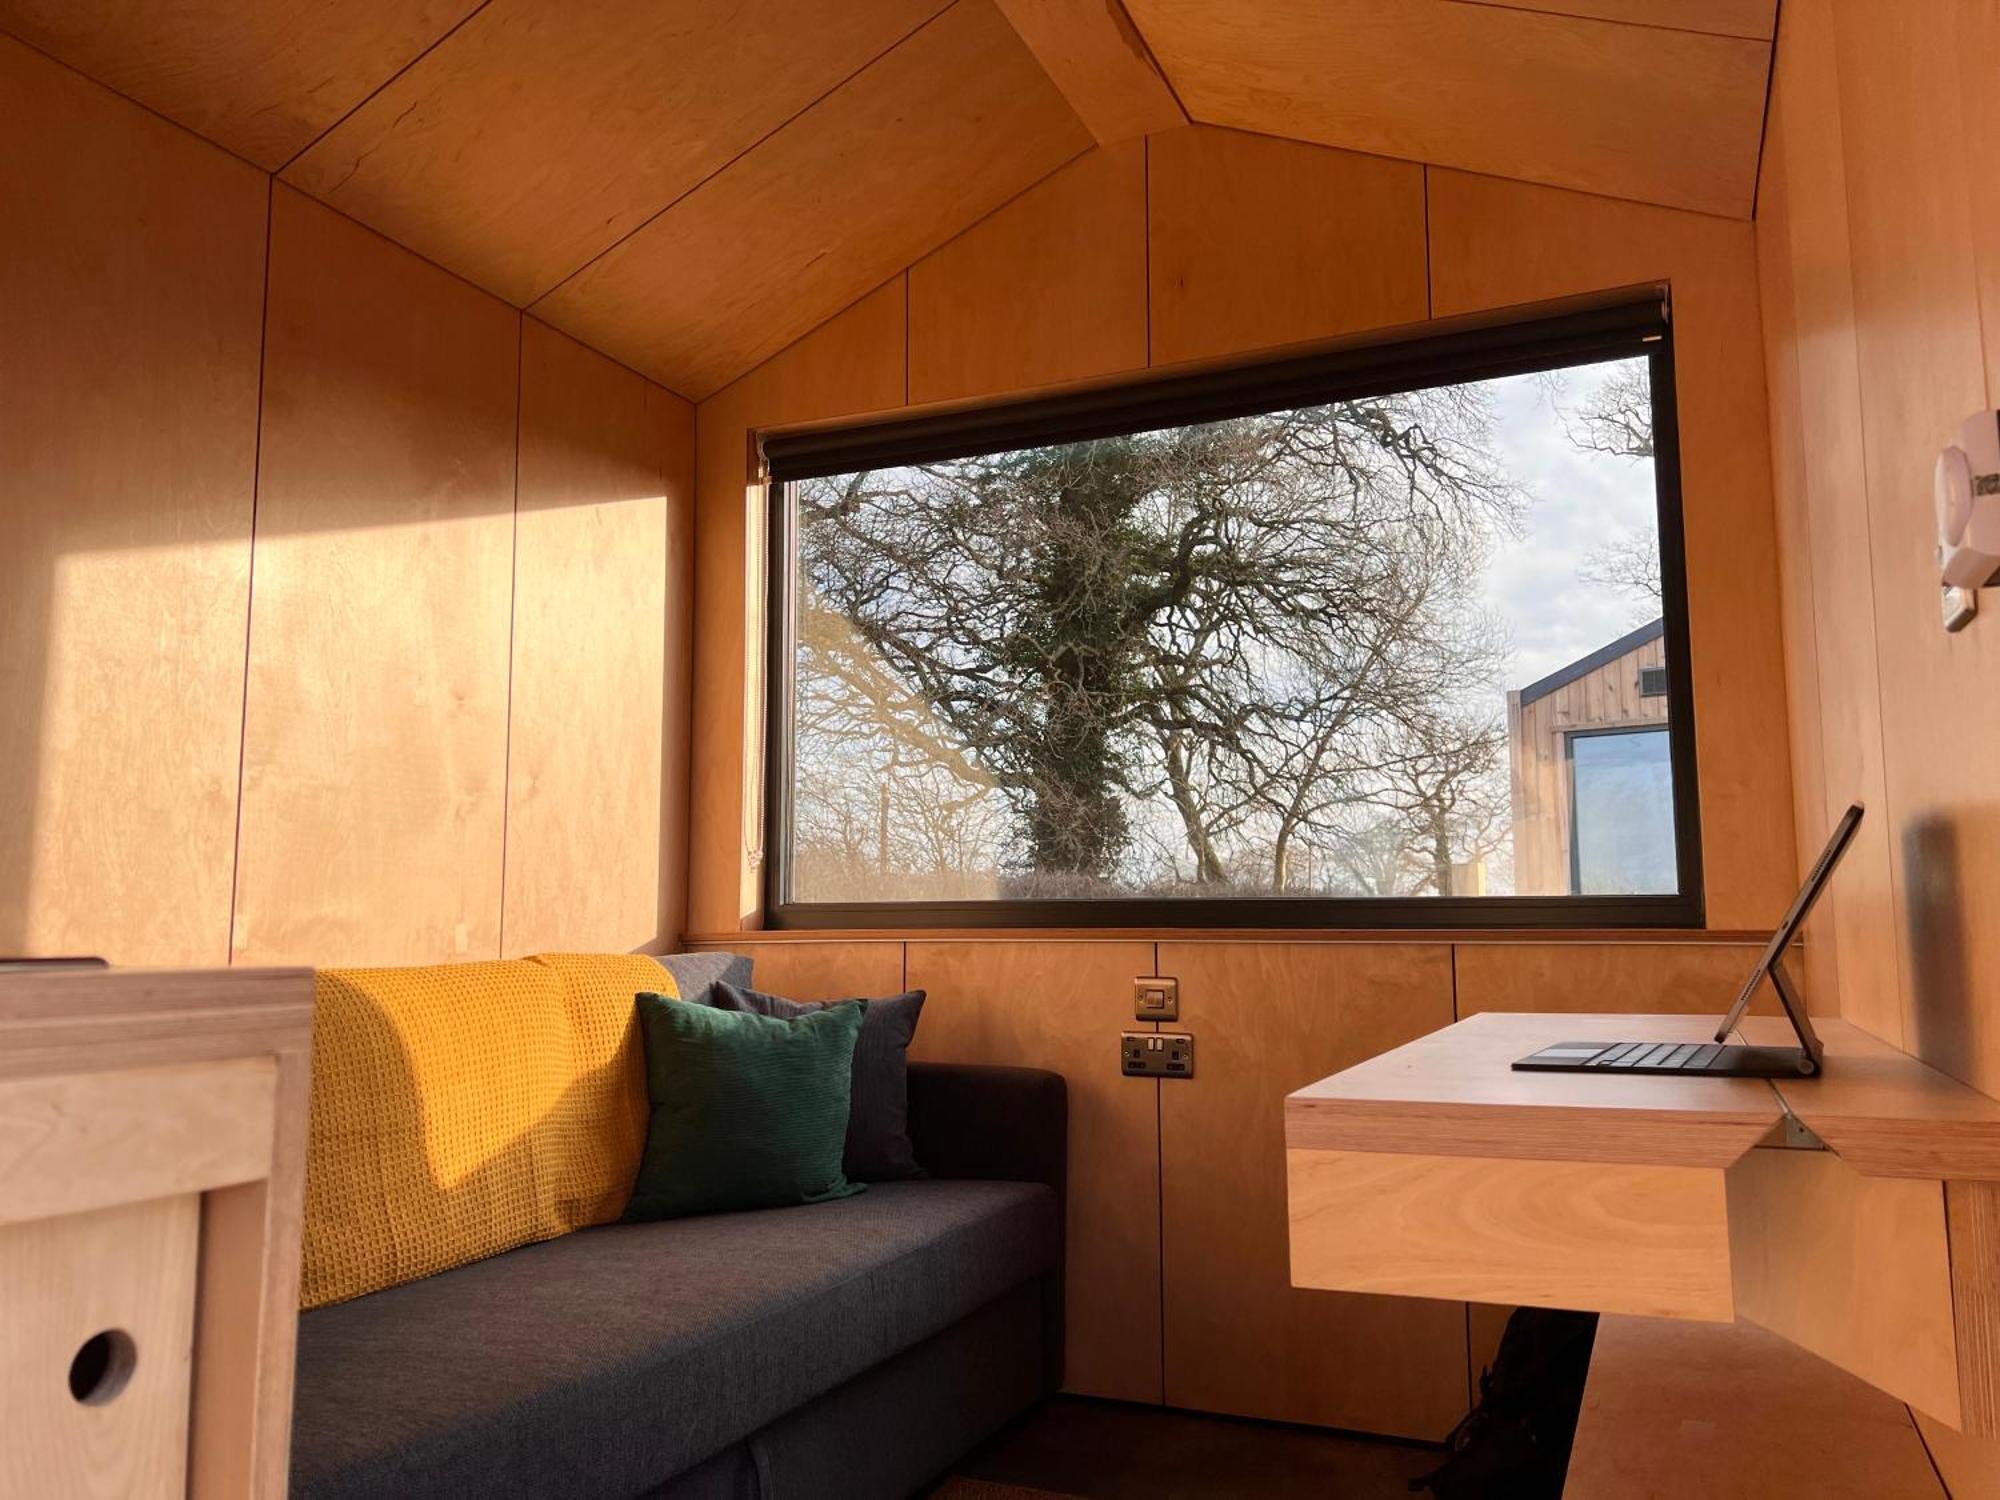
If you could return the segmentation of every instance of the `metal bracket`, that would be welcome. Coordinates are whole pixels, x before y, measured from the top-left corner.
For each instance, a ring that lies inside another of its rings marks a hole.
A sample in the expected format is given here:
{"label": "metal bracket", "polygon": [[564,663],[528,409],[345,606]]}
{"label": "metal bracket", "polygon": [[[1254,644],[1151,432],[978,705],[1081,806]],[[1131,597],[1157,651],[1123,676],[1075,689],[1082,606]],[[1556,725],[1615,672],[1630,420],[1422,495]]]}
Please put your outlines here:
{"label": "metal bracket", "polygon": [[1755,1143],[1757,1148],[1825,1151],[1829,1150],[1824,1141],[1787,1109],[1777,1124]]}

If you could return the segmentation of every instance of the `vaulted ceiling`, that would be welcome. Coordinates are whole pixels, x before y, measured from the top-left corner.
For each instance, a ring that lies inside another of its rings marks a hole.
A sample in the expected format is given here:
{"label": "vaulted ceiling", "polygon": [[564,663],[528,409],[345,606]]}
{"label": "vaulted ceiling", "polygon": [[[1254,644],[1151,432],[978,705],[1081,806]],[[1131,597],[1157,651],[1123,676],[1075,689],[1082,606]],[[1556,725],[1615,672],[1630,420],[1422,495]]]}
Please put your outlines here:
{"label": "vaulted ceiling", "polygon": [[704,397],[1086,150],[1195,121],[1736,217],[1751,213],[1777,0],[1115,0],[313,0],[0,0],[0,28],[276,174],[279,178],[692,398]]}

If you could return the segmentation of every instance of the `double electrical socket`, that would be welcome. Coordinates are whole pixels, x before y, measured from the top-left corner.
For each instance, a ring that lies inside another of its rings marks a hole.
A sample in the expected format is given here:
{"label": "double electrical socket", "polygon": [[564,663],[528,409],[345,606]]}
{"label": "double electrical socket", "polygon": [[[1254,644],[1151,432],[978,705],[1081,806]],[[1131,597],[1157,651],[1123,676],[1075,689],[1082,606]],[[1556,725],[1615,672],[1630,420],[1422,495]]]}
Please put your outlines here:
{"label": "double electrical socket", "polygon": [[1194,1070],[1194,1038],[1190,1034],[1159,1032],[1129,1032],[1121,1034],[1122,1071],[1126,1076],[1192,1077]]}

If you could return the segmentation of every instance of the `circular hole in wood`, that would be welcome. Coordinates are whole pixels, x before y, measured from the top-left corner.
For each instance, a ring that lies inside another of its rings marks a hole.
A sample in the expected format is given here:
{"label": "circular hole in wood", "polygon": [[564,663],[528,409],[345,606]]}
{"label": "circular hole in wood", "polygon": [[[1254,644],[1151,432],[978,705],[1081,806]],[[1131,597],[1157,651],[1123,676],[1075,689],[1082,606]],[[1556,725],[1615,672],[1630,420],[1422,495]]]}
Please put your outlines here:
{"label": "circular hole in wood", "polygon": [[125,1388],[136,1365],[136,1346],[131,1336],[122,1330],[113,1329],[97,1333],[85,1341],[72,1359],[69,1371],[69,1387],[73,1398],[81,1404],[102,1405],[114,1400]]}

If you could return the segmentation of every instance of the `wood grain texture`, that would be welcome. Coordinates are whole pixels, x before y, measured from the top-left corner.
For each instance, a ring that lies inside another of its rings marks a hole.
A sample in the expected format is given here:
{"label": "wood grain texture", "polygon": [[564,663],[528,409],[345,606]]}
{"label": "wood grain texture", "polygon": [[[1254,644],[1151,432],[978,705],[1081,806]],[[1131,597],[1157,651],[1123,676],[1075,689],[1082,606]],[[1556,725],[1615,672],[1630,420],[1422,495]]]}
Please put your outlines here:
{"label": "wood grain texture", "polygon": [[278,1064],[270,1055],[75,1074],[0,1080],[0,1225],[86,1212],[126,1202],[179,1196],[261,1180],[270,1175]]}
{"label": "wood grain texture", "polygon": [[[1809,868],[1815,856],[1809,841],[1827,813],[1827,757],[1822,716],[1811,541],[1812,519],[1806,490],[1807,458],[1799,413],[1801,377],[1795,351],[1795,294],[1788,261],[1778,248],[1789,212],[1786,112],[1775,99],[1767,127],[1767,154],[1761,175],[1757,243],[1771,427],[1774,496],[1786,671],[1786,703],[1792,755],[1795,847],[1800,869]],[[1808,993],[1819,996],[1821,1005],[1839,1006],[1836,898],[1823,893],[1809,925],[1801,968]]]}
{"label": "wood grain texture", "polygon": [[1295,1150],[1404,1152],[1409,1154],[1539,1158],[1558,1161],[1726,1167],[1782,1118],[1777,1095],[1761,1080],[1699,1077],[1653,1078],[1512,1072],[1511,1062],[1556,1042],[1652,1037],[1664,1041],[1709,1039],[1714,1017],[1506,1014],[1476,1015],[1298,1089],[1285,1099],[1286,1144]]}
{"label": "wood grain texture", "polygon": [[685,395],[703,399],[1089,146],[1090,137],[991,0],[961,1],[535,304],[540,316]]}
{"label": "wood grain texture", "polygon": [[1865,1177],[1828,1152],[1763,1149],[1752,1151],[1727,1171],[1731,1253],[1738,1313],[1917,1408],[1956,1424],[1961,1408],[1954,1330],[1952,1256],[1948,1251],[1943,1192],[1939,1182]]}
{"label": "wood grain texture", "polygon": [[1615,24],[1580,16],[1434,0],[1278,0],[1251,8],[1215,6],[1208,0],[1127,0],[1129,9],[1193,120],[1718,214],[1747,217],[1751,209],[1771,47],[1763,41]]}
{"label": "wood grain texture", "polygon": [[[1870,808],[1815,924],[1808,953],[1808,982],[1816,965],[1833,970],[1841,1014],[1897,1044],[1904,1044],[1903,928],[1897,918],[1895,832],[1886,792],[1873,563],[1871,551],[1842,124],[1830,0],[1800,0],[1786,8],[1782,63],[1775,76],[1765,182],[1757,225],[1771,382],[1774,459],[1782,460],[1786,433],[1797,447],[1796,467],[1775,463],[1781,514],[1797,517],[1779,558],[1789,586],[1803,593],[1808,619],[1786,623],[1802,866],[1827,825],[1853,800]],[[1803,795],[1813,775],[1803,762],[1816,748],[1821,787],[1811,803]]]}
{"label": "wood grain texture", "polygon": [[1713,1168],[1339,1151],[1294,1148],[1288,1152],[1292,1283],[1299,1286],[1725,1321],[1733,1317],[1724,1175]]}
{"label": "wood grain texture", "polygon": [[904,991],[904,946],[901,942],[837,941],[776,945],[758,942],[747,934],[745,940],[725,945],[720,949],[749,955],[753,963],[753,985],[762,992],[801,1001],[888,997]]}
{"label": "wood grain texture", "polygon": [[284,172],[285,180],[519,306],[530,302],[628,235],[935,15],[948,0],[703,0],[666,6],[628,0],[552,9],[538,0],[496,0],[341,122]]}
{"label": "wood grain texture", "polygon": [[1908,1410],[1890,1397],[1751,1324],[1666,1323],[1616,1316],[1599,1321],[1564,1493],[1566,1500],[1627,1500],[1634,1496],[1745,1500],[1794,1495],[1826,1500],[1947,1500]]}
{"label": "wood grain texture", "polygon": [[1433,312],[1442,316],[1652,281],[1672,284],[1691,646],[1708,923],[1718,927],[1770,927],[1797,887],[1788,744],[1777,706],[1785,698],[1769,442],[1753,233],[1745,224],[1434,169],[1429,173]]}
{"label": "wood grain texture", "polygon": [[[1160,944],[1159,972],[1179,979],[1182,1028],[1199,1036],[1195,1075],[1160,1086],[1165,1401],[1172,1406],[1437,1440],[1465,1413],[1465,1339],[1462,1309],[1454,1303],[1301,1291],[1289,1285],[1283,1096],[1327,1071],[1347,1066],[1450,1022],[1450,953],[1440,946],[1226,945],[1189,941]],[[1357,1349],[1375,1351],[1365,1363],[1353,1359]]]}
{"label": "wood grain texture", "polygon": [[1811,1080],[1779,1080],[1775,1085],[1787,1108],[1855,1170],[1872,1175],[2000,1181],[2000,1103],[1881,1040],[1842,1018],[1820,1026],[1827,1064],[1824,1074]]}
{"label": "wood grain texture", "polygon": [[[1655,943],[1650,936],[1618,942],[1556,944],[1532,941],[1509,945],[1464,943],[1456,945],[1457,1012],[1463,1018],[1485,1011],[1592,1013],[1629,1010],[1720,1019],[1737,995],[1767,941],[1720,944]],[[1775,1014],[1779,1008],[1767,985],[1753,1003],[1753,1014]]]}
{"label": "wood grain texture", "polygon": [[1188,119],[1119,0],[997,0],[1000,9],[1099,143],[1108,145],[1184,125]]}
{"label": "wood grain texture", "polygon": [[763,552],[765,491],[753,470],[753,434],[764,428],[901,405],[906,389],[905,284],[900,275],[698,407],[696,420],[695,616],[701,627],[693,633],[690,805],[688,925],[692,932],[725,936],[755,924],[762,907],[762,696],[764,680]]}
{"label": "wood grain texture", "polygon": [[1906,943],[1903,1042],[1927,1060],[1989,1092],[2000,1090],[2000,936],[1983,916],[2000,902],[2000,815],[1982,759],[1961,750],[2000,733],[2000,701],[1989,691],[2000,663],[1991,627],[1946,636],[1936,622],[1937,577],[1927,476],[1945,436],[1967,415],[1990,405],[1986,352],[1994,331],[1981,329],[1980,262],[1965,186],[1975,158],[1962,93],[1935,81],[1957,77],[1975,6],[1946,7],[1932,25],[1919,25],[1900,7],[1869,3],[1828,8],[1837,69],[1860,411],[1860,476],[1865,483],[1884,747],[1885,808],[1896,869],[1897,921],[1862,925],[1868,943],[1885,946],[1899,927]]}
{"label": "wood grain texture", "polygon": [[[0,1227],[0,1297],[4,1297],[6,1336],[0,1340],[0,1403],[9,1414],[9,1441],[0,1447],[0,1496],[20,1500],[57,1494],[85,1500],[176,1500],[185,1495],[199,1211],[199,1197],[188,1194]],[[106,1330],[118,1330],[130,1339],[136,1357],[115,1400],[89,1404],[73,1399],[66,1380],[71,1361],[85,1341]]]}
{"label": "wood grain texture", "polygon": [[227,952],[254,487],[266,190],[261,175],[8,39],[0,43],[0,328],[0,703],[0,949],[20,953],[96,952],[122,964],[223,962]]}
{"label": "wood grain texture", "polygon": [[1952,1500],[1996,1500],[2000,1495],[2000,1440],[1971,1437],[1921,1412],[1914,1412],[1916,1423],[1931,1458]]}
{"label": "wood grain texture", "polygon": [[1153,361],[1163,363],[1232,354],[1415,321],[1426,317],[1424,170],[1415,164],[1234,131],[1197,127],[1163,134],[1148,141],[1148,206]]}
{"label": "wood grain texture", "polygon": [[[116,1233],[137,1258],[156,1255],[170,1285],[146,1292],[140,1319],[193,1305],[195,1360],[190,1411],[185,1339],[158,1340],[91,1301],[121,1279],[89,1261],[102,1247],[88,1226],[113,1221],[133,1205],[107,1206],[0,1230],[0,1237],[48,1226],[84,1226],[89,1244],[63,1252],[81,1290],[33,1286],[17,1298],[21,1280],[0,1269],[0,1294],[9,1304],[0,1366],[22,1351],[36,1355],[18,1312],[61,1319],[75,1343],[107,1326],[140,1333],[142,1370],[151,1344],[157,1381],[177,1356],[180,1368],[172,1435],[176,1466],[185,1455],[189,1484],[167,1492],[205,1497],[282,1497],[288,1473],[313,996],[310,970],[180,969],[157,971],[29,971],[0,976],[0,1090],[8,1099],[8,1205],[58,1209],[100,1199],[114,1185],[145,1195],[139,1207],[185,1204],[191,1241],[185,1264],[149,1249],[144,1225],[121,1224]],[[120,1398],[93,1422],[87,1447],[104,1449],[109,1495],[144,1494],[116,1464],[144,1452],[143,1417],[134,1418]],[[42,1365],[31,1393],[6,1392],[9,1412],[36,1411],[49,1389],[73,1413],[57,1367]],[[33,1468],[28,1489],[9,1488],[14,1443],[0,1457],[0,1494],[40,1495],[73,1453]],[[61,1107],[53,1115],[27,1107],[52,1089]],[[61,1437],[67,1425],[30,1422],[25,1426]],[[201,1257],[195,1266],[191,1236],[198,1217]],[[59,1485],[64,1493],[97,1494],[88,1487]]]}
{"label": "wood grain texture", "polygon": [[[665,874],[682,855],[666,842],[668,782],[664,771],[668,614],[670,424],[663,418],[659,388],[529,318],[523,323],[518,518],[515,541],[503,951],[507,956],[547,951],[618,952],[660,946],[672,935],[663,922]],[[686,650],[683,634],[670,647]]]}
{"label": "wood grain texture", "polygon": [[1942,1185],[1950,1254],[1950,1308],[1955,1333],[1960,1430],[1990,1439],[2000,1437],[2000,1186],[1991,1182],[1947,1181]]}
{"label": "wood grain texture", "polygon": [[694,705],[692,693],[695,613],[696,416],[694,406],[663,388],[649,384],[647,399],[665,451],[664,476],[667,502],[666,645],[664,666],[662,744],[663,796],[661,840],[665,866],[661,878],[661,930],[664,947],[677,948],[688,928],[689,858],[691,831],[690,783]]}
{"label": "wood grain texture", "polygon": [[235,953],[240,962],[292,957],[324,965],[437,961],[497,955],[500,926],[519,316],[510,309],[281,185],[275,196],[254,608],[251,627]]}
{"label": "wood grain texture", "polygon": [[1065,1277],[1067,1317],[1065,1389],[1081,1394],[1148,1402],[1162,1401],[1158,1081],[1119,1074],[1118,1033],[1132,1028],[1132,979],[1152,971],[1154,954],[1150,943],[1060,944],[992,940],[956,943],[911,942],[907,951],[907,983],[930,994],[911,1055],[920,1059],[1040,1067],[1063,1073],[1068,1085],[1070,1159]]}
{"label": "wood grain texture", "polygon": [[1582,17],[1769,41],[1773,36],[1777,0],[1467,0],[1474,3]]}
{"label": "wood grain texture", "polygon": [[311,0],[263,0],[249,6],[216,0],[124,0],[75,6],[62,0],[5,0],[0,5],[0,28],[267,170],[277,169],[479,6],[476,0],[352,0],[334,7]]}
{"label": "wood grain texture", "polygon": [[1124,371],[1143,370],[1147,362],[1147,143],[1132,141],[1085,153],[909,269],[909,396],[915,402],[995,395]]}

